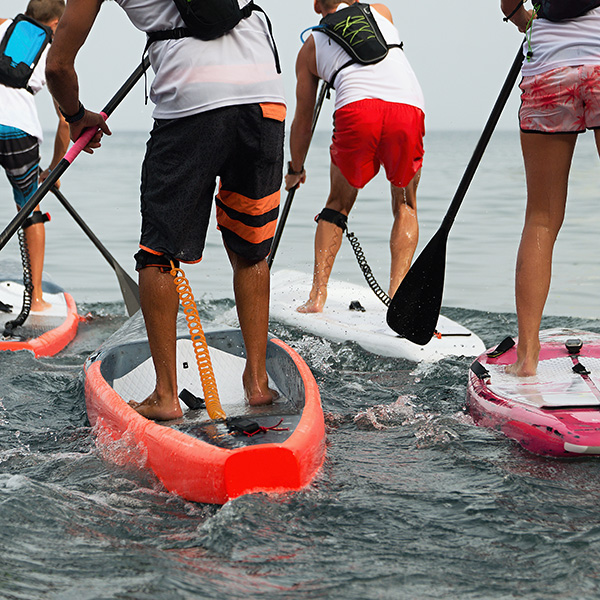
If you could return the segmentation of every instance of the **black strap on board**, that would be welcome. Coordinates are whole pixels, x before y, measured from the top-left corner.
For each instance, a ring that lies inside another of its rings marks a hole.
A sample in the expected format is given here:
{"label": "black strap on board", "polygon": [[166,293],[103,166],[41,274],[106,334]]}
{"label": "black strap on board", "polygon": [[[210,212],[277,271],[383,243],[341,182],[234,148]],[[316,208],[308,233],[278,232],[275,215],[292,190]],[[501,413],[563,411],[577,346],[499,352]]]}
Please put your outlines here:
{"label": "black strap on board", "polygon": [[507,352],[509,350],[515,345],[515,341],[512,337],[508,336],[497,345],[495,349],[487,353],[487,356],[491,358],[496,358]]}
{"label": "black strap on board", "polygon": [[475,360],[470,366],[470,370],[481,380],[490,379],[490,373],[479,361]]}

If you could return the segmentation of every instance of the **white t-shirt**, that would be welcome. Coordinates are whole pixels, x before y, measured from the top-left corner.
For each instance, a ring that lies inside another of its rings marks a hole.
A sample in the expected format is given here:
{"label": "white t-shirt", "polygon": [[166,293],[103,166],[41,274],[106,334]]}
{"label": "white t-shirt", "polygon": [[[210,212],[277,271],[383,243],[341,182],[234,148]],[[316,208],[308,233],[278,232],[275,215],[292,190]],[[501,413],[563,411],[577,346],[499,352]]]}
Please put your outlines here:
{"label": "white t-shirt", "polygon": [[[535,19],[532,24],[530,41],[532,54],[532,58],[524,60],[522,71],[523,76],[533,76],[559,67],[583,65],[600,65],[600,6],[580,17],[555,23],[545,19]],[[528,41],[524,42],[524,51],[525,57],[529,50]]]}
{"label": "white t-shirt", "polygon": [[[37,137],[40,143],[43,139],[42,128],[39,119],[35,102],[34,95],[25,89],[13,88],[0,84],[0,124],[20,129],[33,136]],[[49,48],[48,45],[42,54],[38,63],[32,74],[28,84],[34,93],[39,92],[46,83],[45,74],[46,59]],[[0,25],[0,39],[2,39],[13,20],[9,19]]]}
{"label": "white t-shirt", "polygon": [[[353,64],[341,70],[334,81],[335,91],[335,110],[352,102],[367,99],[379,99],[390,102],[408,104],[424,110],[424,99],[420,85],[403,51],[398,48],[391,48],[385,59],[374,65]],[[317,73],[322,80],[329,81],[336,70],[349,61],[351,57],[343,48],[324,33],[316,31],[312,33],[315,43]],[[397,29],[389,20],[372,8],[372,12],[384,38],[388,44],[399,44],[401,40]],[[341,10],[349,6],[342,2],[336,10]]]}
{"label": "white t-shirt", "polygon": [[[216,40],[206,41],[188,37],[183,39],[154,42],[150,47],[150,59],[155,75],[150,92],[150,97],[155,106],[153,117],[159,119],[180,118],[226,106],[263,102],[286,103],[281,76],[277,73],[271,39],[264,17],[254,11],[251,16],[241,21],[234,29]],[[125,11],[135,27],[145,32],[171,29],[185,26],[173,0],[116,0]],[[243,7],[249,0],[238,0]]]}

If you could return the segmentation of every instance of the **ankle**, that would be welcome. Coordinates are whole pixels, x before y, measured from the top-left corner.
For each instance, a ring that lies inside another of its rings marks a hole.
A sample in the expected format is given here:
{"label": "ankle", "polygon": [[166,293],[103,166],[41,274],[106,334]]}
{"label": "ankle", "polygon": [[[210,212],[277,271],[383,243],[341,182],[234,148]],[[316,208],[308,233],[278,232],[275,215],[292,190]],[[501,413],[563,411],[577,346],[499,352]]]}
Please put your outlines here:
{"label": "ankle", "polygon": [[537,335],[534,339],[522,339],[519,337],[517,341],[517,357],[519,361],[534,360],[537,362],[541,346],[539,340]]}

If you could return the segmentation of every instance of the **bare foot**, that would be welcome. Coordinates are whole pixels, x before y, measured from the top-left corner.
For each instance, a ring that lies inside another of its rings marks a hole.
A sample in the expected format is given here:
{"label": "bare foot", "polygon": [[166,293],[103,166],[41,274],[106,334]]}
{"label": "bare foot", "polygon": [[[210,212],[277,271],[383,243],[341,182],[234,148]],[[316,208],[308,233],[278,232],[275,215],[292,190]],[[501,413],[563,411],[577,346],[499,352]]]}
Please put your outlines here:
{"label": "bare foot", "polygon": [[539,341],[537,337],[532,341],[527,344],[527,340],[522,340],[520,344],[517,344],[517,359],[515,363],[507,366],[506,369],[506,373],[521,377],[526,377],[535,376],[537,372],[537,368],[539,359],[540,345]]}
{"label": "bare foot", "polygon": [[141,415],[146,418],[158,421],[163,421],[176,419],[183,417],[183,412],[177,398],[165,401],[159,398],[155,390],[150,396],[140,403],[133,401],[127,403]]}
{"label": "bare foot", "polygon": [[537,372],[537,360],[533,361],[517,360],[518,361],[506,367],[505,372],[519,377],[526,377],[535,376]]}
{"label": "bare foot", "polygon": [[296,308],[297,312],[304,313],[318,313],[322,312],[325,304],[326,295],[320,295],[313,298],[312,294],[308,301]]}
{"label": "bare foot", "polygon": [[250,406],[259,406],[271,404],[276,399],[279,397],[278,392],[268,387],[268,379],[266,375],[258,381],[258,378],[253,377],[244,373],[243,378],[243,382],[245,397]]}
{"label": "bare foot", "polygon": [[41,298],[39,299],[33,299],[31,305],[31,310],[35,312],[41,312],[50,309],[52,306],[52,304],[45,301]]}
{"label": "bare foot", "polygon": [[269,388],[265,392],[251,393],[245,390],[245,395],[248,402],[250,406],[260,406],[272,404],[274,400],[278,398],[279,396],[278,392]]}

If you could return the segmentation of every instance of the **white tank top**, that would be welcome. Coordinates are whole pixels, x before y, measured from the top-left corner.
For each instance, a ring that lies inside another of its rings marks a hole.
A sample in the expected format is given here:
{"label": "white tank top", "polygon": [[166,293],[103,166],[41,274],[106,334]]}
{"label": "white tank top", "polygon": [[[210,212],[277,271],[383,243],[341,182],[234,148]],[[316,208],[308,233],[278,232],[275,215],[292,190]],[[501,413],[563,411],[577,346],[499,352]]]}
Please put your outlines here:
{"label": "white tank top", "polygon": [[[285,103],[282,79],[276,70],[271,38],[264,17],[254,11],[250,17],[242,20],[232,31],[217,39],[208,42],[193,38],[154,42],[150,47],[150,59],[155,75],[150,92],[150,97],[155,106],[153,117],[159,119],[180,118],[226,106],[263,102]],[[185,27],[173,0],[116,0],[125,11],[135,27],[145,32]],[[248,0],[238,0],[241,6],[247,5]]]}
{"label": "white tank top", "polygon": [[[545,19],[535,19],[532,24],[531,33],[531,49],[533,54],[531,60],[524,59],[522,71],[523,76],[533,76],[559,67],[583,65],[600,65],[600,8],[596,8],[582,16],[577,18],[555,23]],[[524,53],[526,57],[529,48],[526,40],[524,44]]]}
{"label": "white tank top", "polygon": [[[408,104],[424,110],[424,100],[422,91],[417,79],[403,51],[398,48],[391,48],[385,59],[374,65],[361,65],[353,64],[341,70],[335,80],[335,110],[349,103],[365,99],[379,99],[390,102]],[[322,80],[329,81],[336,70],[349,61],[351,57],[341,46],[329,38],[326,34],[315,31],[312,33],[315,42],[317,73]],[[389,20],[372,8],[372,12],[384,38],[388,44],[399,44],[401,40],[397,29]],[[347,8],[347,4],[341,3],[337,10]]]}
{"label": "white tank top", "polygon": [[[39,119],[34,97],[27,89],[17,89],[0,84],[0,124],[20,129],[33,136],[37,137],[40,143],[43,139],[42,129]],[[39,92],[45,84],[45,65],[49,46],[47,46],[33,72],[28,84],[34,93]],[[0,25],[0,39],[2,39],[13,20],[9,19]]]}

